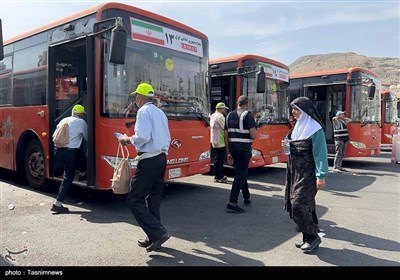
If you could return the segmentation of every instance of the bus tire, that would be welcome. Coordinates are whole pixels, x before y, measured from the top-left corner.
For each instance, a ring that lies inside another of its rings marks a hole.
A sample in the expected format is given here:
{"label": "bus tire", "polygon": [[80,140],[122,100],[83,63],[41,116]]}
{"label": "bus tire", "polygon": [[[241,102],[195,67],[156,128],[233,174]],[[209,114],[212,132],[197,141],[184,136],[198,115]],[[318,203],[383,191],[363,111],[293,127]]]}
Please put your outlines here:
{"label": "bus tire", "polygon": [[46,181],[46,167],[44,151],[40,141],[38,139],[34,139],[29,142],[25,151],[24,164],[25,170],[25,174],[28,182],[31,187],[37,190],[45,190],[47,186]]}

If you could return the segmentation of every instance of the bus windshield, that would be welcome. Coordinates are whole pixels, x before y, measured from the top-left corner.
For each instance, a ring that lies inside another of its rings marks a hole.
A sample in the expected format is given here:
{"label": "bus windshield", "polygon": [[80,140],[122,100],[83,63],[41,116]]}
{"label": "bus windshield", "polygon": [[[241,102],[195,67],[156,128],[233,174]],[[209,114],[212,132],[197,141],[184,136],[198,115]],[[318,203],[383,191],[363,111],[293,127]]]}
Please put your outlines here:
{"label": "bus windshield", "polygon": [[398,110],[397,112],[398,105],[398,101],[395,94],[391,93],[387,95],[386,95],[383,100],[383,105],[382,110],[384,110],[384,123],[396,124],[398,117]]}
{"label": "bus windshield", "polygon": [[372,99],[368,98],[368,86],[361,84],[352,86],[352,92],[351,96],[352,100],[351,105],[351,117],[352,121],[359,121],[365,123],[377,123],[381,121],[380,108],[380,93],[376,93]]}
{"label": "bus windshield", "polygon": [[[256,92],[256,78],[249,78],[249,86],[248,95],[250,107],[255,117],[257,127],[266,124],[281,124],[289,122],[288,90],[288,83],[274,80],[266,79],[266,85],[265,92],[259,93]],[[248,85],[244,83],[243,85],[245,89]]]}
{"label": "bus windshield", "polygon": [[150,83],[153,87],[155,91],[155,101],[157,106],[164,111],[169,118],[178,118],[193,119],[201,116],[205,118],[209,115],[206,91],[205,76],[208,66],[206,57],[201,57],[158,46],[140,42],[128,40],[128,47],[126,51],[126,59],[124,65],[114,65],[109,63],[105,56],[104,88],[103,95],[104,99],[102,113],[106,116],[114,118],[129,118],[134,117],[138,109],[135,103],[135,97],[128,95],[134,91],[139,83],[144,82]]}

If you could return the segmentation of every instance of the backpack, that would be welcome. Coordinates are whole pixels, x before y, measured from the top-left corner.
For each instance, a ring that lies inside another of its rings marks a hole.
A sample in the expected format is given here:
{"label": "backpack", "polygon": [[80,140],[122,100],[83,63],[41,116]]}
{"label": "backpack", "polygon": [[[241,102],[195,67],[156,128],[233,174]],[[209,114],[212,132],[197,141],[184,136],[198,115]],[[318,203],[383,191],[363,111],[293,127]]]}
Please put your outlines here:
{"label": "backpack", "polygon": [[69,143],[69,129],[68,122],[64,122],[64,123],[58,126],[53,135],[53,140],[55,147],[59,148],[63,147]]}

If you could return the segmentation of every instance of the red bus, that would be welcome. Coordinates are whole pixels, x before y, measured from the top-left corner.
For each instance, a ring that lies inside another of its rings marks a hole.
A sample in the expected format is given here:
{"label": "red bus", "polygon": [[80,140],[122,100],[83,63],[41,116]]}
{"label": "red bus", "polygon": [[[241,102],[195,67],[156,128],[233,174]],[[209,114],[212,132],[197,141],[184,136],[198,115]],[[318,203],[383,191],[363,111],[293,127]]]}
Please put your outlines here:
{"label": "red bus", "polygon": [[[171,137],[165,180],[210,172],[209,124],[207,120],[209,113],[206,85],[209,53],[207,36],[195,29],[163,16],[121,3],[105,3],[4,42],[4,58],[0,63],[0,167],[16,171],[26,176],[30,185],[37,189],[45,189],[48,179],[61,180],[59,167],[53,152],[51,137],[58,122],[71,114],[71,108],[79,103],[86,107],[89,138],[86,149],[88,172],[87,180],[73,183],[88,188],[105,190],[110,188],[118,143],[113,132],[118,132],[133,135],[137,108],[133,99],[129,94],[142,82],[151,83],[155,90],[156,102],[168,117]],[[135,168],[136,151],[130,146],[131,167]]]}
{"label": "red bus", "polygon": [[380,98],[381,82],[378,75],[368,70],[360,68],[345,68],[335,70],[305,73],[295,74],[290,76],[290,99],[292,100],[299,96],[307,96],[312,100],[324,121],[326,128],[326,139],[328,147],[328,156],[335,156],[335,151],[332,120],[338,110],[345,111],[345,116],[353,120],[348,124],[349,138],[347,145],[345,157],[364,157],[376,155],[380,155],[381,133],[380,125],[381,119],[380,107],[381,109]]}
{"label": "red bus", "polygon": [[277,61],[264,57],[250,54],[227,57],[214,59],[210,59],[211,90],[210,95],[210,109],[214,110],[217,103],[222,101],[233,111],[236,107],[236,102],[238,97],[242,95],[248,96],[249,102],[249,109],[254,115],[256,119],[257,131],[258,137],[253,141],[252,148],[252,157],[249,164],[249,168],[259,167],[280,162],[285,161],[286,157],[283,153],[281,142],[289,129],[289,110],[288,105],[289,67]]}
{"label": "red bus", "polygon": [[381,148],[392,148],[393,135],[397,134],[399,125],[398,121],[400,117],[399,112],[400,102],[395,94],[388,91],[383,91],[381,94],[381,100],[382,108],[381,106],[382,131]]}

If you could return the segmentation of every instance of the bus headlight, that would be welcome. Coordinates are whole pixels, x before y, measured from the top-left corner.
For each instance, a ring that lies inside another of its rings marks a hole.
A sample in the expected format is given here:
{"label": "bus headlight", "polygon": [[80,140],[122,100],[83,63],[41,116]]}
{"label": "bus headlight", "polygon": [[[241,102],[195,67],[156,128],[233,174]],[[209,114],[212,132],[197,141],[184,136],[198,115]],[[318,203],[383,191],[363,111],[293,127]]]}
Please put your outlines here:
{"label": "bus headlight", "polygon": [[355,148],[360,149],[365,149],[366,147],[367,146],[363,143],[362,142],[350,141],[350,142]]}
{"label": "bus headlight", "polygon": [[258,150],[252,149],[252,157],[258,156],[262,156],[262,152]]}
{"label": "bus headlight", "polygon": [[210,150],[208,150],[204,152],[200,155],[199,160],[204,160],[209,159],[211,158],[211,154]]}
{"label": "bus headlight", "polygon": [[[117,165],[118,165],[122,158],[118,157],[119,158],[112,156],[102,156],[102,159],[106,161],[113,169],[115,169]],[[129,159],[130,168],[133,169],[135,169],[137,166],[138,161],[135,157],[135,159]]]}

